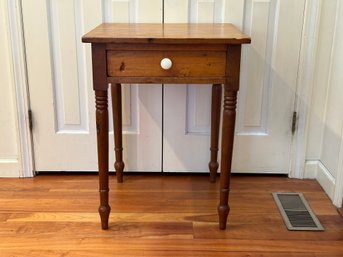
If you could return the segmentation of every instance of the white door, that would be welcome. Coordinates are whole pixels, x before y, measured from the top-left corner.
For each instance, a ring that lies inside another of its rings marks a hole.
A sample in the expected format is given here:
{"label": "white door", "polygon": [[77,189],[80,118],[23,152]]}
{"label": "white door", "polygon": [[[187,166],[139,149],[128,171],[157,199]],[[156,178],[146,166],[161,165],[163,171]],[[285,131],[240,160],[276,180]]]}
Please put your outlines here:
{"label": "white door", "polygon": [[[230,22],[241,28],[252,37],[252,44],[243,48],[241,70],[241,83],[238,101],[237,117],[233,159],[233,171],[259,173],[289,173],[290,149],[292,136],[291,125],[295,97],[298,63],[300,48],[305,0],[248,0],[244,1],[230,0],[164,0],[164,22]],[[164,94],[163,171],[187,171],[206,172],[209,159],[209,145],[211,85],[190,85],[180,86],[164,85]]]}
{"label": "white door", "polygon": [[[22,2],[29,85],[30,103],[33,116],[33,131],[35,166],[37,171],[78,171],[97,170],[94,94],[92,88],[90,45],[81,44],[81,36],[99,24],[104,21],[125,22],[162,22],[162,0],[50,0],[31,0]],[[123,102],[125,111],[123,115],[124,132],[124,159],[126,170],[137,171],[160,171],[162,156],[162,110],[162,85],[145,85],[141,87],[134,85],[124,85],[123,90]],[[113,163],[113,133],[110,135],[110,163]],[[113,171],[113,164],[109,167]]]}

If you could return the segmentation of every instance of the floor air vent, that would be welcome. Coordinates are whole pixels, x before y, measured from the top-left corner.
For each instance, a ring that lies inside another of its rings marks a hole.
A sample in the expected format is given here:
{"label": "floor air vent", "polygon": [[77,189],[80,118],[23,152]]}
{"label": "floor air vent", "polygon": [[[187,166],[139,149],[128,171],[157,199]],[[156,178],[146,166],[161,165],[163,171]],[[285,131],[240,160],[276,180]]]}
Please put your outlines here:
{"label": "floor air vent", "polygon": [[324,229],[315,215],[312,211],[304,197],[302,193],[273,193],[273,196],[281,214],[288,229],[289,230],[302,230],[319,231],[323,231]]}

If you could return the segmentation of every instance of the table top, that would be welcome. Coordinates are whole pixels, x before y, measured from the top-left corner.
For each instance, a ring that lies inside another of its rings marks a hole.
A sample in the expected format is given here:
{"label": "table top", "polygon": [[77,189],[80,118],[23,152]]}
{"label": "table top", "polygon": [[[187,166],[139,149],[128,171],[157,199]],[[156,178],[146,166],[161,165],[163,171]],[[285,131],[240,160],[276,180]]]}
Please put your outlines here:
{"label": "table top", "polygon": [[82,42],[89,43],[156,43],[161,44],[165,43],[172,44],[178,44],[182,43],[193,44],[243,44],[250,43],[250,37],[243,33],[233,25],[228,23],[209,23],[211,24],[201,23],[197,24],[193,23],[171,23],[167,24],[147,23],[103,23],[82,37]]}

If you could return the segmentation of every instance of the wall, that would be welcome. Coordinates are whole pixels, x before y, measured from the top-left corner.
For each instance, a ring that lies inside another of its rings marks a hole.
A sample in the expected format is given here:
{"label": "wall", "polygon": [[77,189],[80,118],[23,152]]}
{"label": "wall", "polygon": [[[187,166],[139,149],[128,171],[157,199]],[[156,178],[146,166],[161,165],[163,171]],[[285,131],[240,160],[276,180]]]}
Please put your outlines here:
{"label": "wall", "polygon": [[4,0],[0,0],[0,68],[0,88],[1,92],[0,97],[0,177],[19,177],[21,170],[21,165],[19,155],[19,136],[17,118],[16,100],[15,85],[13,69],[12,53],[10,37],[9,24],[8,7],[7,5],[8,1]]}
{"label": "wall", "polygon": [[309,125],[306,169],[305,176],[317,178],[319,182],[327,193],[337,206],[340,206],[342,202],[343,172],[342,167],[343,143],[343,133],[342,135],[343,121],[343,51],[341,47],[343,44],[343,3],[338,0],[327,0],[322,1],[317,48],[312,100],[310,109],[311,113]]}

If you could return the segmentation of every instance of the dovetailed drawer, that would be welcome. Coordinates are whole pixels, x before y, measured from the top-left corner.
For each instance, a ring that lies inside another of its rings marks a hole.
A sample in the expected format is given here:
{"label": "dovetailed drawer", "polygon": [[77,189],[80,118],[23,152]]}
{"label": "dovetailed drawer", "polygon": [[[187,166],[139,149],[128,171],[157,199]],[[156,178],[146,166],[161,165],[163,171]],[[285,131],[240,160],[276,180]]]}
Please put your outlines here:
{"label": "dovetailed drawer", "polygon": [[[226,61],[226,51],[145,51],[141,50],[133,51],[121,51],[111,50],[107,52],[107,75],[110,77],[176,77],[180,78],[193,77],[225,77]],[[163,59],[170,59],[165,62],[161,63]]]}

